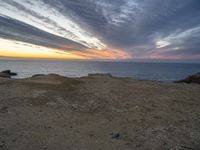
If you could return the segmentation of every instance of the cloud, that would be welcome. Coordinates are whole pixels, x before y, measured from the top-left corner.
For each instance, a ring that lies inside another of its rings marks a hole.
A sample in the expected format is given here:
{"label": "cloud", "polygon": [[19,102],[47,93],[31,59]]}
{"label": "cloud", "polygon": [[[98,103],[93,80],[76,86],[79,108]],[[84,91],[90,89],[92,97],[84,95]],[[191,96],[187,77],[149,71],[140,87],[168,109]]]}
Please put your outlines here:
{"label": "cloud", "polygon": [[74,50],[79,50],[86,49],[86,47],[78,43],[76,43],[70,40],[54,35],[24,23],[7,17],[0,16],[0,22],[1,26],[0,31],[0,37],[3,38],[8,39],[21,41],[25,42],[42,46],[46,47],[59,49],[62,50],[69,50],[67,51]]}
{"label": "cloud", "polygon": [[162,48],[167,46],[170,45],[170,42],[166,41],[160,41],[162,40],[156,42],[156,48]]}
{"label": "cloud", "polygon": [[105,45],[98,39],[93,36],[88,32],[84,30],[77,24],[67,16],[67,14],[64,15],[55,9],[51,7],[42,1],[38,0],[33,2],[27,2],[27,0],[20,0],[16,1],[12,0],[10,0],[2,2],[2,14],[6,16],[13,16],[20,21],[34,26],[49,33],[68,39],[81,44],[89,48],[104,49]]}
{"label": "cloud", "polygon": [[[68,51],[76,49],[78,51],[85,52],[88,57],[91,52],[98,54],[96,51],[109,52],[116,50],[126,54],[126,58],[147,58],[156,57],[161,58],[165,57],[172,58],[176,55],[183,59],[192,58],[195,50],[196,59],[200,59],[199,55],[200,51],[199,45],[200,41],[200,1],[198,0],[144,0],[115,0],[111,1],[105,0],[51,0],[37,0],[33,1],[29,0],[7,0],[0,3],[0,38],[12,39],[48,47],[56,48],[62,50]],[[124,56],[122,53],[120,56]]]}

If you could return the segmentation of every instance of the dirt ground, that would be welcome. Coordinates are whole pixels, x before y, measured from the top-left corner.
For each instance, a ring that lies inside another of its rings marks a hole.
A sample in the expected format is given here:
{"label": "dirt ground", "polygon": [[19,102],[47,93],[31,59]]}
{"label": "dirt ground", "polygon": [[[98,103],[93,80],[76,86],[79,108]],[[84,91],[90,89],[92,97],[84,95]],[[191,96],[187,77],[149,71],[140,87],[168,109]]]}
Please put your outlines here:
{"label": "dirt ground", "polygon": [[0,150],[200,150],[200,85],[194,84],[163,83],[154,81],[138,81],[126,78],[117,78],[106,75],[91,75],[87,77],[77,78],[69,78],[56,75],[48,75],[44,76],[38,76],[26,79],[6,79],[0,78]]}

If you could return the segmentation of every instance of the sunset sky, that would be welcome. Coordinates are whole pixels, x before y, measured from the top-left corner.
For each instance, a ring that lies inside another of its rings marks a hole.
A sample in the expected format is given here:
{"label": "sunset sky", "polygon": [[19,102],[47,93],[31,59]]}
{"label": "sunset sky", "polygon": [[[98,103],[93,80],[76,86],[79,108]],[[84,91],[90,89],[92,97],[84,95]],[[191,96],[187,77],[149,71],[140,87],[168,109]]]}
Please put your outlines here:
{"label": "sunset sky", "polygon": [[200,60],[200,0],[0,0],[0,57],[43,58],[78,59],[123,59],[127,60],[142,59],[181,60]]}

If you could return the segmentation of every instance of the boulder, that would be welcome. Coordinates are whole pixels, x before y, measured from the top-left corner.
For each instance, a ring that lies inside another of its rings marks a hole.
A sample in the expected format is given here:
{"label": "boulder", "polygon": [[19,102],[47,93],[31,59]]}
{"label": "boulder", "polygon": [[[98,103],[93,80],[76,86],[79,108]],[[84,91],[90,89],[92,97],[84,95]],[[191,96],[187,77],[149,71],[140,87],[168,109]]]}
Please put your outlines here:
{"label": "boulder", "polygon": [[12,76],[17,76],[17,73],[13,72],[10,72],[9,75]]}
{"label": "boulder", "polygon": [[0,72],[0,77],[5,78],[10,78],[11,76],[10,75],[6,73]]}
{"label": "boulder", "polygon": [[174,82],[177,83],[189,83],[187,84],[191,83],[195,83],[200,84],[200,72],[197,73],[189,76],[184,79],[176,81]]}
{"label": "boulder", "polygon": [[11,70],[3,70],[5,71],[0,72],[0,77],[6,78],[10,78],[12,76],[16,76],[18,74],[14,72],[11,72]]}
{"label": "boulder", "polygon": [[5,70],[0,73],[3,73],[10,74],[11,72],[11,70]]}

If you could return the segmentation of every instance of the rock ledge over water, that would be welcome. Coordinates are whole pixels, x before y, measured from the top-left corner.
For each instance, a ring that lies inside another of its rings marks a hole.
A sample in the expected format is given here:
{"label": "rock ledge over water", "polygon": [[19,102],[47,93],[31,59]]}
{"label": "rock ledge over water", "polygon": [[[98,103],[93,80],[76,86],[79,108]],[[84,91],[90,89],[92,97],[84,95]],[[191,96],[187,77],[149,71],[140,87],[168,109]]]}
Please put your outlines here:
{"label": "rock ledge over water", "polygon": [[1,72],[0,73],[0,77],[7,78],[11,78],[11,76],[17,76],[17,73],[13,72],[10,71],[12,70],[5,70]]}
{"label": "rock ledge over water", "polygon": [[195,83],[200,84],[200,72],[197,73],[189,76],[184,79],[176,81],[174,82],[179,83]]}

